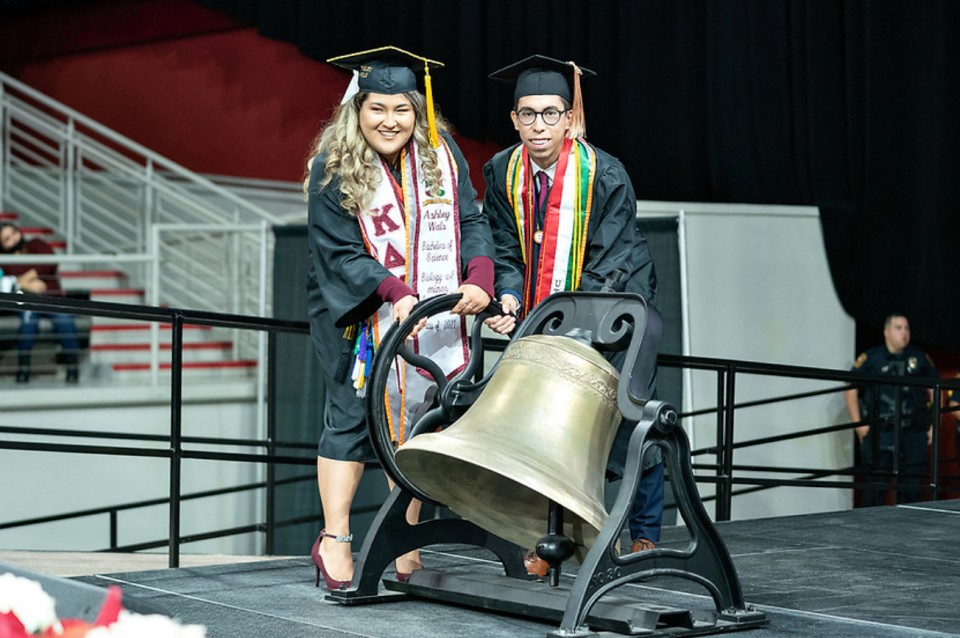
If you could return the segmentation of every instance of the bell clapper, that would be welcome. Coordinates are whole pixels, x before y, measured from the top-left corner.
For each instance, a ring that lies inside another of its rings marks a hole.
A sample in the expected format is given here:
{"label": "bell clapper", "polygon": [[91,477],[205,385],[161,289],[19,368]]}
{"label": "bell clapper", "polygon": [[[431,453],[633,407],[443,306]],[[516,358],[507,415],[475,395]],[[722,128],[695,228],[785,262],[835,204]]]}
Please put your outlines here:
{"label": "bell clapper", "polygon": [[548,523],[548,531],[547,535],[539,539],[535,549],[537,554],[549,564],[549,587],[558,587],[562,562],[573,556],[575,549],[574,542],[568,537],[563,535],[563,507],[552,500],[549,502]]}

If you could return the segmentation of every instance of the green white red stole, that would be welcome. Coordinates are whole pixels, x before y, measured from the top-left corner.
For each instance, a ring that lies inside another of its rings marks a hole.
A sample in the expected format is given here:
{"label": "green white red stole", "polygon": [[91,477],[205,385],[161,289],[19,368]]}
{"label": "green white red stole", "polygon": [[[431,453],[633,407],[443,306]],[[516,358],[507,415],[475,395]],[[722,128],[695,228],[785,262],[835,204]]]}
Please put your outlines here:
{"label": "green white red stole", "polygon": [[[358,219],[368,252],[393,274],[407,283],[421,299],[457,292],[461,282],[458,191],[458,166],[444,139],[436,150],[442,181],[433,191],[428,191],[421,170],[416,142],[412,139],[401,152],[401,183],[397,183],[386,164],[381,159],[380,180],[368,209]],[[429,318],[427,325],[414,340],[414,350],[434,360],[449,378],[465,367],[468,351],[465,319],[447,312]],[[373,319],[373,342],[378,345],[382,336],[392,324],[392,304],[383,304]],[[395,367],[397,373],[391,381],[393,388],[387,393],[403,396],[407,383],[406,363],[398,357]],[[399,411],[399,426],[391,425],[398,441],[402,441],[404,428],[404,409]]]}
{"label": "green white red stole", "polygon": [[[582,139],[566,139],[561,149],[541,232],[535,230],[535,207],[534,182],[526,149],[522,144],[511,154],[507,167],[506,185],[508,199],[513,209],[525,266],[523,311],[529,311],[545,298],[555,292],[576,290],[580,283],[585,255],[587,230],[592,206],[593,185],[596,174],[596,151]],[[534,242],[540,239],[539,263],[532,263],[530,256],[535,255]]]}

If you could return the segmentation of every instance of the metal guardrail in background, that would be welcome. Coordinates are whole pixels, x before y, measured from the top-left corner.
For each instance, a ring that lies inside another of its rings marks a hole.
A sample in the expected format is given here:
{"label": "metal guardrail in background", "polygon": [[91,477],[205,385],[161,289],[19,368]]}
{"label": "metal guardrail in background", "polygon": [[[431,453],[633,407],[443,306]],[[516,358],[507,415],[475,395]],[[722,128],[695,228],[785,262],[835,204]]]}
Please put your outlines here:
{"label": "metal guardrail in background", "polygon": [[[22,441],[0,440],[0,449],[8,449],[168,458],[170,462],[169,497],[170,510],[169,533],[169,563],[171,567],[179,566],[180,544],[184,541],[180,534],[181,464],[184,459],[200,459],[220,461],[267,463],[267,534],[272,535],[272,496],[274,479],[274,463],[315,464],[315,460],[277,454],[280,445],[275,438],[276,425],[272,401],[267,403],[266,439],[254,444],[266,448],[265,454],[227,453],[184,449],[182,433],[182,380],[183,328],[185,324],[202,325],[267,332],[268,353],[267,392],[270,397],[275,396],[276,378],[276,337],[278,332],[309,333],[307,323],[273,319],[169,308],[124,304],[119,304],[20,294],[0,293],[0,310],[28,310],[136,320],[169,324],[172,332],[171,351],[170,405],[171,411],[169,436],[161,439],[168,447],[158,448],[75,445]],[[122,440],[135,438],[130,434],[103,432],[97,438]],[[31,428],[21,430],[22,434],[32,433],[50,435],[50,431],[42,431]],[[228,439],[216,439],[218,444],[236,445]],[[243,445],[250,446],[252,442],[244,440]]]}
{"label": "metal guardrail in background", "polygon": [[[230,191],[121,135],[7,75],[0,72],[0,206],[24,214],[31,225],[53,226],[67,243],[67,254],[128,256],[150,254],[151,228],[158,224],[172,226],[193,225],[225,229],[252,224],[282,225],[284,220]],[[163,303],[176,307],[227,308],[239,313],[252,313],[254,308],[203,305],[204,291],[196,288],[202,280],[192,275],[211,260],[212,230],[203,236],[195,235],[178,260],[162,263]],[[217,258],[232,270],[227,283],[231,291],[256,291],[255,296],[270,299],[258,288],[257,273],[242,264],[256,264],[256,260],[234,261],[244,256],[241,234],[231,235]],[[133,286],[147,288],[147,299],[155,298],[150,286],[158,282],[134,261],[127,273]],[[264,240],[267,265],[272,263],[272,246]],[[119,260],[115,258],[103,261],[104,268]]]}
{"label": "metal guardrail in background", "polygon": [[[923,489],[935,500],[942,494],[944,479],[949,479],[960,492],[960,475],[941,476],[941,454],[940,426],[942,413],[960,411],[946,407],[948,391],[960,391],[960,379],[926,379],[914,377],[886,375],[881,377],[861,373],[744,361],[668,355],[660,355],[657,363],[662,366],[711,371],[716,373],[717,407],[681,414],[682,419],[716,413],[716,445],[693,450],[693,456],[717,455],[716,463],[694,463],[694,470],[708,470],[714,475],[697,474],[697,481],[715,483],[717,488],[715,519],[730,520],[732,497],[755,490],[734,491],[734,485],[751,485],[760,488],[791,486],[824,488],[863,489],[873,487],[891,487],[896,495],[902,487],[899,481],[899,456],[895,453],[893,469],[888,472],[853,466],[833,469],[760,465],[738,465],[734,463],[734,450],[742,449],[852,429],[861,425],[871,425],[871,419],[818,427],[780,435],[735,441],[735,415],[738,410],[845,391],[853,387],[892,385],[927,388],[933,391],[930,414],[933,426],[930,459],[929,480]],[[783,395],[741,403],[736,402],[736,378],[744,375],[753,375],[813,380],[835,381],[842,385],[810,392]],[[735,476],[735,472],[806,475],[799,478],[785,479]],[[864,481],[849,481],[825,480],[829,477],[859,476],[875,479]],[[899,447],[899,436],[894,436],[895,446]]]}
{"label": "metal guardrail in background", "polygon": [[[242,533],[265,532],[267,554],[272,554],[272,538],[276,526],[311,521],[311,517],[278,522],[274,517],[273,490],[281,483],[274,478],[277,464],[315,465],[315,459],[277,453],[284,449],[315,449],[314,442],[277,442],[273,399],[267,402],[267,434],[264,440],[183,437],[181,428],[182,332],[184,323],[227,327],[267,333],[268,352],[267,395],[274,398],[276,385],[276,336],[282,332],[307,334],[307,323],[217,313],[0,293],[0,309],[26,309],[141,320],[172,324],[173,332],[170,433],[166,436],[148,436],[117,432],[82,432],[33,428],[0,427],[0,433],[42,437],[83,437],[168,444],[166,448],[128,446],[98,446],[1,439],[0,448],[64,453],[117,455],[168,458],[170,463],[169,497],[29,519],[0,523],[2,529],[97,515],[111,516],[111,547],[116,547],[116,511],[169,502],[170,510],[169,539],[122,548],[130,550],[169,546],[169,566],[178,567],[181,543]],[[716,372],[717,406],[682,415],[682,419],[716,413],[716,444],[692,451],[693,456],[716,455],[717,462],[695,464],[697,482],[716,484],[715,507],[715,519],[728,521],[734,495],[782,486],[852,489],[887,486],[892,479],[894,490],[898,489],[898,471],[868,473],[857,467],[827,468],[739,465],[734,462],[734,452],[741,449],[852,429],[866,421],[823,426],[779,435],[735,442],[735,417],[739,410],[846,390],[859,385],[898,385],[930,388],[935,396],[930,417],[935,425],[948,409],[940,408],[947,391],[960,389],[960,380],[928,379],[888,376],[880,377],[850,372],[720,359],[660,355],[659,365]],[[265,522],[184,537],[180,533],[180,505],[183,500],[227,495],[255,489],[266,489]],[[181,493],[180,465],[184,459],[267,464],[267,481],[193,494]],[[835,381],[841,385],[810,392],[777,396],[736,404],[736,382],[738,375],[757,375]],[[925,488],[934,500],[942,494],[945,478],[960,484],[960,476],[941,477],[939,427],[933,429],[930,476]],[[184,448],[184,444],[208,444],[262,448],[264,453],[226,453]],[[799,478],[745,477],[736,473],[799,474]],[[876,480],[869,481],[842,481],[825,479],[861,474]],[[285,483],[316,478],[312,475],[285,479]],[[738,493],[733,489],[736,485],[750,486]],[[490,351],[500,350],[503,344],[491,344]]]}

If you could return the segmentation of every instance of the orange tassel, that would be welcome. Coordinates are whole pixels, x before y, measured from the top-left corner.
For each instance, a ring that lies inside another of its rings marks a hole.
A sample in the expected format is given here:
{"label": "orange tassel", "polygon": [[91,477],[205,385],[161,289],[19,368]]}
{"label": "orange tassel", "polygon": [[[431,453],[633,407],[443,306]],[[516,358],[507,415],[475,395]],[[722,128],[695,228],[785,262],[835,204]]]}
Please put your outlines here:
{"label": "orange tassel", "polygon": [[586,138],[585,117],[580,86],[581,69],[572,61],[568,61],[574,70],[573,77],[573,99],[571,108],[572,116],[571,125],[567,136],[572,139],[582,138]]}
{"label": "orange tassel", "polygon": [[424,80],[427,116],[428,124],[428,133],[429,141],[432,147],[437,148],[440,144],[435,115],[431,78],[429,70],[429,64],[425,60],[424,64],[425,76]]}

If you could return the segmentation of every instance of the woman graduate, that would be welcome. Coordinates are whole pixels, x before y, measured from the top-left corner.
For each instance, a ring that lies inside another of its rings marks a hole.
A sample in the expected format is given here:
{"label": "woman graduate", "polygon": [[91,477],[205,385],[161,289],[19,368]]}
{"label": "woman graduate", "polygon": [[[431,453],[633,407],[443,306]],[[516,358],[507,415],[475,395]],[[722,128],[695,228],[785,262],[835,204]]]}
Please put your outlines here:
{"label": "woman graduate", "polygon": [[[311,149],[305,188],[308,204],[310,267],[308,275],[308,310],[312,341],[323,370],[326,391],[317,465],[318,483],[325,525],[311,552],[317,571],[317,584],[322,573],[328,589],[348,587],[353,575],[349,511],[366,462],[375,459],[365,422],[364,373],[381,336],[393,322],[405,320],[419,299],[457,292],[464,294],[450,314],[437,315],[416,331],[417,349],[439,363],[448,375],[463,367],[467,356],[464,316],[479,313],[489,304],[493,291],[493,249],[490,229],[480,211],[464,157],[433,110],[429,69],[443,65],[390,46],[330,59],[333,64],[354,71],[355,95],[349,92]],[[392,432],[399,443],[432,380],[398,359],[388,392]],[[396,559],[397,576],[402,580],[421,565],[417,551]],[[424,69],[426,95],[418,91],[413,69]],[[420,503],[414,500],[406,516],[411,524],[418,520]]]}

